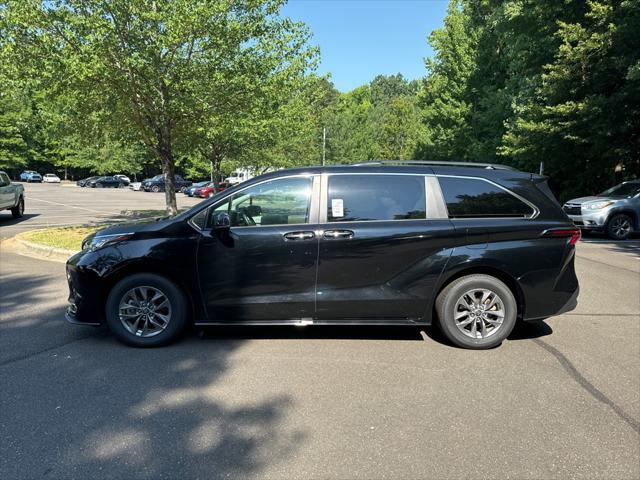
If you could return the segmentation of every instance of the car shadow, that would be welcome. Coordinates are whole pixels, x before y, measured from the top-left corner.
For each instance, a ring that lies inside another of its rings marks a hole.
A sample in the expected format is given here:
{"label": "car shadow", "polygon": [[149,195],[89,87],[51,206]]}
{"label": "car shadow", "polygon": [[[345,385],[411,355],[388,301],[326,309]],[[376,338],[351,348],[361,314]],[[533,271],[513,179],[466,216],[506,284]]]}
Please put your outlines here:
{"label": "car shadow", "polygon": [[197,335],[204,339],[246,340],[265,339],[324,340],[330,339],[335,340],[391,340],[414,341],[425,341],[420,332],[422,327],[412,326],[399,326],[375,325],[371,326],[353,325],[311,325],[302,327],[294,326],[258,326],[226,325],[224,326],[195,326]]}
{"label": "car shadow", "polygon": [[[510,341],[525,340],[530,340],[543,337],[552,334],[553,330],[547,323],[542,320],[538,321],[517,321],[511,333],[506,339]],[[441,344],[455,348],[459,348],[447,339],[442,333],[439,327],[434,324],[423,329],[427,337]]]}
{"label": "car shadow", "polygon": [[580,243],[601,245],[612,252],[620,252],[629,253],[637,257],[640,257],[640,238],[617,241],[611,239],[603,235],[591,234],[587,237],[583,237]]}
{"label": "car shadow", "polygon": [[4,212],[0,212],[0,226],[9,226],[18,224],[25,221],[39,216],[39,213],[25,213],[22,217],[18,218],[13,218],[12,214],[8,211]]}

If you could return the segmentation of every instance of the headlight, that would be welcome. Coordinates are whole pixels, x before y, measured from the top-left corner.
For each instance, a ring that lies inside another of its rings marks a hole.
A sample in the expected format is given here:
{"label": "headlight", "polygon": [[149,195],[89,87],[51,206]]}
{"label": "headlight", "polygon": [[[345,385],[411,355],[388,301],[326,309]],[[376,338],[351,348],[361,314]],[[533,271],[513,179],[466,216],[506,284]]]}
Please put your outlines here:
{"label": "headlight", "polygon": [[133,233],[127,233],[123,234],[117,234],[97,236],[90,236],[84,239],[82,243],[82,250],[94,251],[104,247],[128,240],[132,237]]}
{"label": "headlight", "polygon": [[595,210],[602,209],[614,203],[615,202],[610,200],[608,201],[603,201],[592,203],[587,206],[587,209],[591,210]]}

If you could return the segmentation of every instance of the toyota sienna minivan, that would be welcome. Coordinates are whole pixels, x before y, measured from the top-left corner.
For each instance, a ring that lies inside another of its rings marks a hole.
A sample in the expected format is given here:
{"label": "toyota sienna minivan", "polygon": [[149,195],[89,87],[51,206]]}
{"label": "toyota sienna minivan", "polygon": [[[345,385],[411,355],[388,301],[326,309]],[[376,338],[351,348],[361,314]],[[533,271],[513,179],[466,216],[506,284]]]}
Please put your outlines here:
{"label": "toyota sienna minivan", "polygon": [[117,338],[130,345],[144,347],[164,345],[177,339],[186,325],[363,325],[428,325],[437,322],[445,336],[456,345],[477,350],[499,345],[511,332],[516,322],[542,319],[575,309],[579,288],[574,268],[575,246],[581,235],[551,193],[544,177],[497,165],[426,162],[372,162],[358,165],[299,168],[269,173],[219,193],[175,217],[108,228],[84,239],[82,251],[70,258],[66,264],[70,293],[66,318],[73,323],[95,325],[106,323]]}

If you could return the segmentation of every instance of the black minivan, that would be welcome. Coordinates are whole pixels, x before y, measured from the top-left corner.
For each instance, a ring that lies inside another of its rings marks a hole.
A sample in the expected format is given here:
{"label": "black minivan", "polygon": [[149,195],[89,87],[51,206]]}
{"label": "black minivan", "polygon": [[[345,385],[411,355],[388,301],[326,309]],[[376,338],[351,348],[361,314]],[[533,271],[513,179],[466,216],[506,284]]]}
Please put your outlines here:
{"label": "black minivan", "polygon": [[575,309],[579,289],[574,267],[575,245],[581,233],[564,213],[546,184],[546,178],[497,165],[426,162],[372,162],[358,165],[299,168],[268,173],[220,193],[173,218],[108,228],[86,238],[81,251],[66,262],[70,292],[67,319],[73,323],[96,325],[106,322],[115,336],[133,346],[160,346],[175,340],[188,322],[198,325],[310,325],[345,324],[428,325],[436,321],[448,339],[458,346],[479,349],[497,346],[509,335],[516,322],[541,319]]}

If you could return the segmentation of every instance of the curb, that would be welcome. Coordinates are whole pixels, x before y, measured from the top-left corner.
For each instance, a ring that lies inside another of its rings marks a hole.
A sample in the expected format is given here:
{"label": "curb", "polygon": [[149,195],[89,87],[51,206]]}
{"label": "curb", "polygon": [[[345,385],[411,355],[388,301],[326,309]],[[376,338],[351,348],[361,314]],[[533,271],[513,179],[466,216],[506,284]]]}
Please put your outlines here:
{"label": "curb", "polygon": [[76,253],[76,251],[47,246],[25,240],[20,238],[20,233],[13,238],[23,252],[29,256],[42,259],[66,263],[67,259]]}

